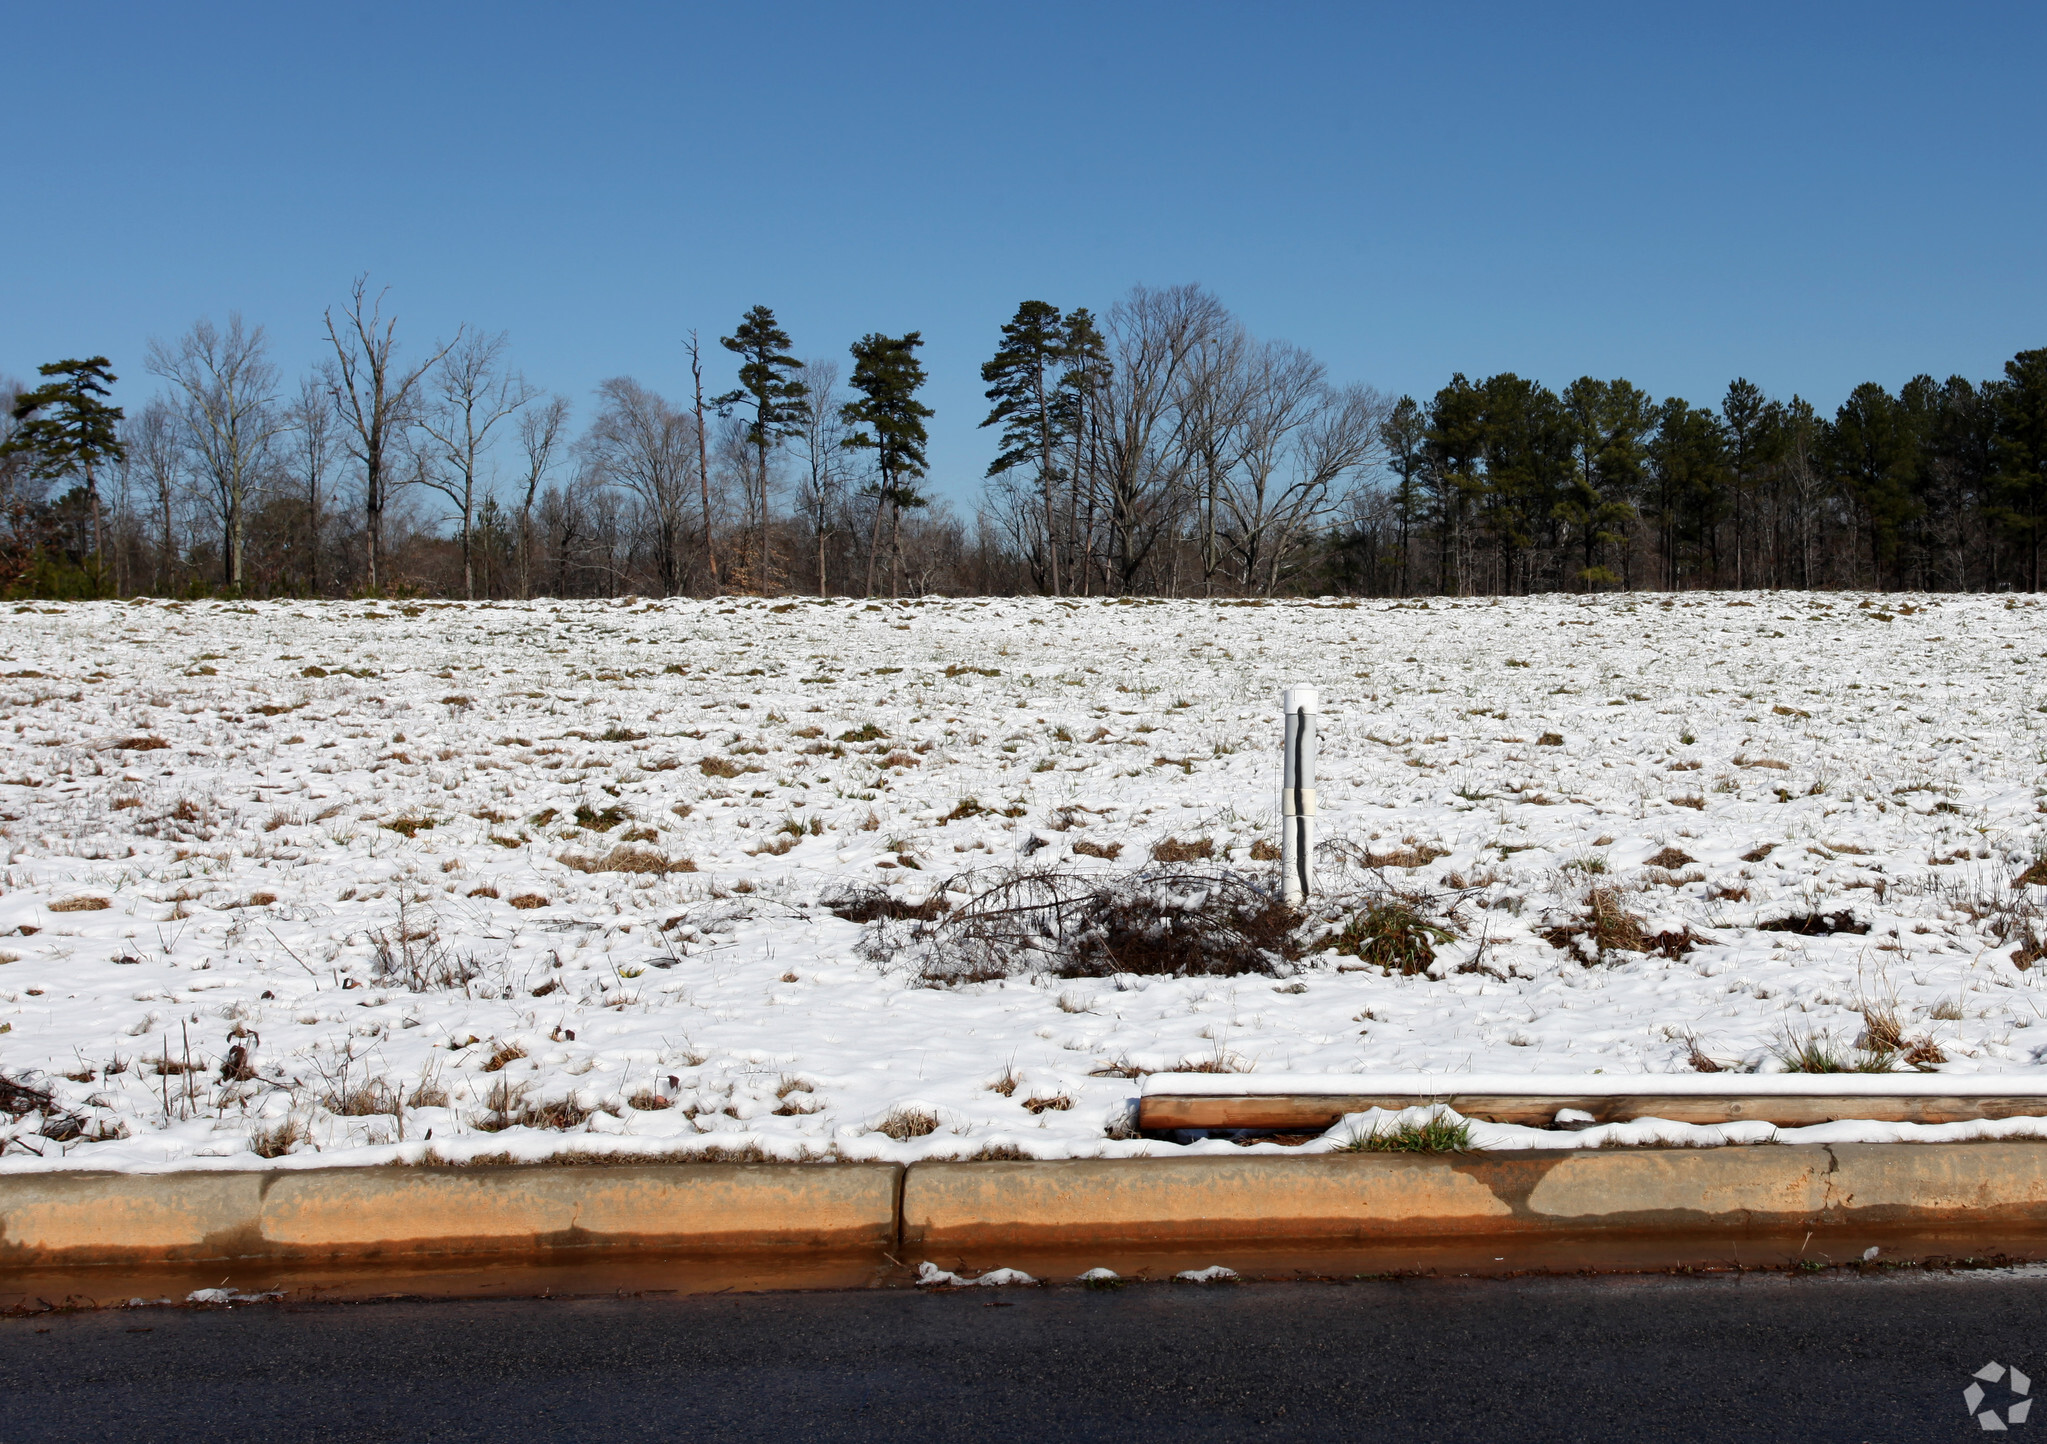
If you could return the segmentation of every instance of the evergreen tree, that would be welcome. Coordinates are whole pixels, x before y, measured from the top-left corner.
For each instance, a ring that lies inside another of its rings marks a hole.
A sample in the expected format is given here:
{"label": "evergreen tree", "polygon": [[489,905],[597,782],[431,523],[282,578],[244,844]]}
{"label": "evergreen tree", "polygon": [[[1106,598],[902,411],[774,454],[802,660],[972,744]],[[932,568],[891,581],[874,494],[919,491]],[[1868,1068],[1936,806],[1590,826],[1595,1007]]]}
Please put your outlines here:
{"label": "evergreen tree", "polygon": [[17,425],[0,450],[0,454],[23,456],[31,478],[51,482],[76,478],[89,516],[89,546],[96,588],[101,546],[97,470],[126,456],[118,430],[124,411],[103,401],[118,378],[111,373],[107,356],[67,359],[39,366],[40,376],[57,378],[18,396],[10,412]]}
{"label": "evergreen tree", "polygon": [[1410,593],[1411,532],[1420,497],[1419,479],[1425,467],[1427,422],[1420,407],[1411,396],[1402,396],[1379,427],[1379,438],[1388,455],[1388,463],[1398,479],[1394,495],[1397,531],[1399,590],[1403,596]]}
{"label": "evergreen tree", "polygon": [[1647,448],[1654,485],[1654,516],[1663,548],[1666,589],[1677,590],[1683,577],[1685,554],[1689,552],[1697,570],[1705,569],[1718,518],[1725,471],[1725,452],[1719,420],[1709,408],[1693,407],[1682,398],[1670,397],[1657,410],[1657,429]]}
{"label": "evergreen tree", "polygon": [[1035,465],[1043,512],[1049,594],[1062,595],[1055,501],[1062,473],[1054,454],[1062,438],[1057,378],[1053,373],[1065,356],[1065,336],[1060,309],[1042,301],[1025,300],[1001,331],[1001,346],[981,370],[986,399],[995,404],[981,426],[1001,425],[1001,453],[988,465],[987,476],[994,477],[1022,465]]}
{"label": "evergreen tree", "polygon": [[1485,451],[1484,394],[1461,373],[1455,373],[1449,385],[1438,391],[1431,403],[1427,436],[1429,455],[1428,481],[1436,503],[1441,591],[1458,597],[1467,593],[1465,520],[1471,498],[1477,495],[1484,484],[1478,467]]}
{"label": "evergreen tree", "polygon": [[1484,483],[1481,494],[1486,526],[1493,540],[1497,572],[1495,590],[1509,593],[1530,588],[1529,561],[1539,524],[1553,523],[1555,503],[1573,474],[1572,432],[1561,401],[1546,387],[1507,372],[1482,382]]}
{"label": "evergreen tree", "polygon": [[1552,513],[1575,532],[1582,563],[1571,577],[1587,590],[1623,583],[1623,578],[1599,561],[1602,548],[1627,545],[1627,524],[1637,515],[1633,503],[1642,470],[1642,438],[1649,422],[1649,397],[1624,379],[1603,382],[1588,376],[1573,382],[1563,393],[1562,404],[1572,457],[1572,472]]}
{"label": "evergreen tree", "polygon": [[1091,589],[1096,490],[1094,463],[1101,395],[1113,375],[1107,342],[1088,308],[1077,308],[1067,314],[1061,346],[1064,369],[1059,379],[1058,420],[1069,446],[1067,501],[1062,531],[1069,551],[1065,571],[1069,593],[1074,590],[1074,578],[1078,575],[1083,594]]}
{"label": "evergreen tree", "polygon": [[746,439],[755,450],[756,462],[749,501],[756,533],[754,589],[761,592],[771,588],[767,535],[769,462],[771,452],[782,440],[800,434],[803,415],[800,401],[806,393],[805,385],[791,374],[803,364],[790,353],[791,337],[779,327],[772,309],[757,304],[746,312],[734,335],[721,338],[721,345],[745,359],[738,373],[740,388],[714,400],[721,409],[750,401],[755,414],[747,426]]}
{"label": "evergreen tree", "polygon": [[2047,526],[2047,349],[2022,351],[2004,365],[2004,380],[1995,386],[1994,483],[2003,515],[2028,546],[2029,590],[2041,589],[2040,560],[2042,529]]}
{"label": "evergreen tree", "polygon": [[1836,475],[1844,492],[1860,509],[1866,526],[1872,566],[1871,584],[1880,588],[1885,584],[1885,564],[1894,560],[1905,525],[1918,509],[1912,480],[1918,462],[1919,444],[1911,413],[1877,382],[1859,384],[1839,409],[1829,437]]}
{"label": "evergreen tree", "polygon": [[896,338],[871,332],[849,348],[855,365],[849,383],[861,396],[841,408],[842,417],[857,429],[841,443],[850,448],[874,450],[878,482],[866,492],[877,499],[867,575],[867,594],[872,597],[882,518],[885,511],[891,520],[891,596],[899,591],[901,510],[928,504],[914,484],[925,475],[927,432],[923,421],[934,413],[915,398],[927,376],[914,351],[922,345],[920,332],[911,332]]}
{"label": "evergreen tree", "polygon": [[1723,400],[1722,419],[1730,477],[1736,589],[1745,588],[1747,580],[1743,503],[1751,487],[1759,458],[1759,448],[1768,404],[1759,388],[1744,378],[1736,378],[1729,386]]}

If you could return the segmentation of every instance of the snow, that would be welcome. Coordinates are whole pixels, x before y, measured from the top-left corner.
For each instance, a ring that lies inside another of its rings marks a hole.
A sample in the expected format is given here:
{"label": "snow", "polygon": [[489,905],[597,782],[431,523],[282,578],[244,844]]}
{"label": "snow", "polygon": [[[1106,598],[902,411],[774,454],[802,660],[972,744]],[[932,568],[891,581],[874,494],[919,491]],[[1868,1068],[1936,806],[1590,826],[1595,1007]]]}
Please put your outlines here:
{"label": "snow", "polygon": [[997,1268],[972,1277],[941,1269],[929,1261],[919,1263],[915,1282],[918,1287],[949,1287],[972,1286],[990,1287],[1033,1286],[1038,1282],[1031,1274],[1012,1268]]}
{"label": "snow", "polygon": [[[84,1131],[0,1111],[0,1169],[278,1167],[574,1153],[890,1159],[1163,1155],[1237,1150],[1128,1136],[1137,1076],[1183,1067],[1310,1073],[1690,1075],[1696,1050],[1725,1070],[1776,1073],[1798,1038],[1853,1049],[1873,1002],[1940,1055],[1939,1077],[2043,1075],[2037,970],[2015,965],[2039,891],[2011,885],[2041,849],[2042,613],[2031,599],[1686,594],[1400,604],[1046,601],[36,604],[11,613],[0,653],[0,1067]],[[1422,976],[1391,976],[1324,952],[1290,976],[1031,978],[929,987],[908,956],[870,961],[858,926],[820,905],[849,882],[886,882],[915,899],[967,867],[1137,868],[1159,840],[1208,838],[1232,866],[1276,834],[1280,687],[1307,680],[1321,689],[1319,823],[1324,839],[1442,855],[1380,873],[1392,885],[1461,896],[1466,929]],[[1589,883],[1619,887],[1647,933],[1693,933],[1681,956],[1558,948],[1543,935],[1581,916]],[[2023,1118],[1976,1125],[1827,1124],[1779,1138],[2032,1137]],[[1809,936],[1759,927],[1788,915],[1845,913],[1868,932]],[[1540,1135],[1543,1146],[1587,1147],[1614,1128],[1673,1135],[1680,1125],[1646,1122]],[[624,847],[695,871],[578,871]],[[218,1081],[234,1045],[250,1077]]]}
{"label": "snow", "polygon": [[[1341,1151],[1367,1137],[1437,1120],[1467,1123],[1471,1151],[1546,1149],[1709,1148],[1735,1144],[1945,1143],[2047,1138],[2047,1117],[2019,1117],[1926,1124],[1845,1120],[1799,1127],[1781,1126],[1758,1120],[1701,1125],[1652,1117],[1589,1127],[1550,1129],[1465,1118],[1453,1108],[1432,1104],[1392,1110],[1375,1108],[1347,1115],[1323,1135],[1289,1151],[1303,1153]],[[1574,1121],[1559,1114],[1560,1124]]]}

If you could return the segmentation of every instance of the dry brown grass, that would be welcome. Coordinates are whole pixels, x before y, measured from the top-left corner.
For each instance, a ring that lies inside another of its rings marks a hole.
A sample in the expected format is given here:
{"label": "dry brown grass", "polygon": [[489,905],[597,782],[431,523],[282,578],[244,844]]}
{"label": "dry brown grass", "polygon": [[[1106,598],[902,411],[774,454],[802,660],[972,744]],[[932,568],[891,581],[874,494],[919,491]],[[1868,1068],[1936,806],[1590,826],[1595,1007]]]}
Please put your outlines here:
{"label": "dry brown grass", "polygon": [[484,1066],[483,1072],[499,1072],[511,1062],[528,1056],[526,1050],[516,1043],[504,1042],[497,1042]]}
{"label": "dry brown grass", "polygon": [[1421,842],[1415,837],[1404,838],[1401,846],[1382,852],[1374,851],[1368,846],[1366,850],[1367,865],[1375,868],[1392,867],[1407,869],[1419,868],[1449,854],[1449,850]]}
{"label": "dry brown grass", "polygon": [[1643,919],[1627,910],[1621,890],[1607,885],[1588,888],[1583,905],[1582,920],[1549,929],[1540,935],[1560,950],[1574,951],[1579,938],[1589,938],[1594,946],[1594,961],[1605,962],[1612,952],[1655,953],[1674,960],[1684,956],[1700,941],[1688,928],[1651,935],[1644,930]]}
{"label": "dry brown grass", "polygon": [[[556,858],[566,867],[585,874],[618,873],[663,876],[676,873],[693,873],[698,870],[694,860],[687,858],[670,858],[656,849],[635,845],[619,845],[598,858],[566,853]],[[520,906],[519,901],[515,899],[511,905]]]}
{"label": "dry brown grass", "polygon": [[298,1144],[310,1141],[310,1130],[306,1121],[294,1114],[271,1125],[260,1126],[251,1134],[250,1149],[261,1158],[274,1158],[286,1155]]}
{"label": "dry brown grass", "polygon": [[706,777],[735,778],[746,773],[761,772],[762,768],[751,765],[743,765],[728,758],[708,755],[700,759],[698,766],[701,774]]}
{"label": "dry brown grass", "polygon": [[900,1141],[928,1135],[936,1131],[940,1124],[938,1117],[928,1110],[899,1104],[874,1126],[873,1130]]}
{"label": "dry brown grass", "polygon": [[549,898],[535,893],[523,893],[506,900],[509,907],[522,910],[532,910],[549,906]]}
{"label": "dry brown grass", "polygon": [[48,911],[55,913],[68,913],[107,910],[112,906],[111,899],[87,895],[54,901],[48,904]]}
{"label": "dry brown grass", "polygon": [[1153,845],[1149,853],[1153,861],[1170,864],[1182,864],[1191,862],[1212,860],[1216,854],[1212,838],[1204,837],[1185,841],[1169,837]]}

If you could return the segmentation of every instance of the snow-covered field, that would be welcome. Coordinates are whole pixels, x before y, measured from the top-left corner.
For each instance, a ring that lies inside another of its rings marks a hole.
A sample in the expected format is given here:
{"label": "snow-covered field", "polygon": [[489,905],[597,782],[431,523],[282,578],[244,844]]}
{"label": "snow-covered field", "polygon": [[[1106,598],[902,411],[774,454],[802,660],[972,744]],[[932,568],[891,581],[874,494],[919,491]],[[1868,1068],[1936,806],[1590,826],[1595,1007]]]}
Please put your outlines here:
{"label": "snow-covered field", "polygon": [[[0,645],[0,1071],[26,1087],[0,1115],[0,1168],[254,1165],[256,1143],[281,1166],[408,1157],[760,1149],[771,1156],[899,1157],[1169,1153],[1180,1145],[1128,1136],[1133,1072],[1184,1064],[1298,1072],[1775,1069],[1806,1044],[1850,1056],[1889,1015],[1918,1065],[1970,1072],[2036,1069],[2047,1052],[2028,888],[2012,885],[2040,852],[2046,628],[2029,598],[1689,595],[1408,604],[1041,601],[34,605],[7,613]],[[1337,875],[1361,902],[1394,887],[1457,906],[1463,929],[1424,975],[1399,976],[1323,951],[1269,976],[1009,978],[936,987],[821,904],[849,886],[887,883],[912,902],[967,868],[1139,869],[1159,842],[1210,840],[1218,864],[1269,873],[1249,852],[1276,835],[1278,690],[1297,679],[1323,688],[1321,827],[1383,864]],[[1595,886],[1671,957],[1573,940]],[[1868,928],[1811,935],[1759,926],[1796,914]]]}

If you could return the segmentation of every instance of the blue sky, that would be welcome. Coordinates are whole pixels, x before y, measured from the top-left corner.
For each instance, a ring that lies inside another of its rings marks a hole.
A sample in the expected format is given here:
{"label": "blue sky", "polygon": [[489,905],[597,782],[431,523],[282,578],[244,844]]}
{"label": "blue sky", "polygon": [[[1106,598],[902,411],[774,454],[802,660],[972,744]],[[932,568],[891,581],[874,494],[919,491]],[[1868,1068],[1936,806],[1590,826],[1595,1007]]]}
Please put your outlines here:
{"label": "blue sky", "polygon": [[404,340],[416,347],[464,322],[505,331],[531,380],[586,402],[597,380],[622,373],[680,397],[688,379],[679,338],[693,326],[714,342],[756,301],[774,306],[804,355],[839,355],[863,331],[925,333],[937,489],[970,499],[992,449],[976,369],[1020,299],[1104,308],[1134,282],[1207,284],[1257,332],[1311,346],[1338,376],[1425,396],[1455,372],[1517,371],[1560,385],[1587,371],[1708,403],[1736,373],[1831,408],[1860,380],[1896,385],[1917,371],[1992,376],[2015,349],[2047,345],[2047,8],[2036,5],[1401,6],[1138,4],[541,7],[495,5],[0,5],[0,116],[14,162],[0,205],[0,373],[23,377],[52,357],[106,352],[139,402],[145,341],[235,308],[265,327],[288,370],[318,359],[321,315],[360,270],[388,287]]}

